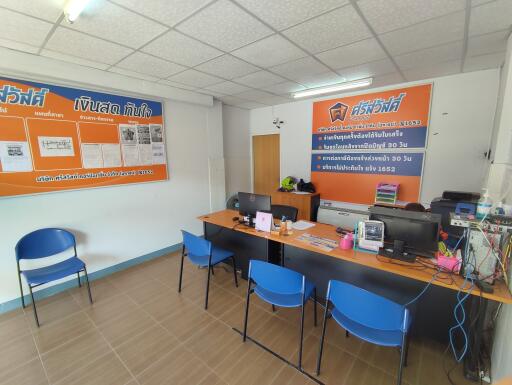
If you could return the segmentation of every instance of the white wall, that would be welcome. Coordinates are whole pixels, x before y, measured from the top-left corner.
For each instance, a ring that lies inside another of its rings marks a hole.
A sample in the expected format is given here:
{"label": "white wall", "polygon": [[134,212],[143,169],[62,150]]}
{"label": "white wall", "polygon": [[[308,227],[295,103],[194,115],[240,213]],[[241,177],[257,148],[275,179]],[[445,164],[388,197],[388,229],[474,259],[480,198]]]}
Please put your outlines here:
{"label": "white wall", "polygon": [[[328,99],[398,87],[433,82],[433,95],[431,109],[427,152],[424,170],[420,200],[427,204],[444,190],[480,191],[487,173],[488,163],[483,155],[488,149],[492,130],[499,85],[499,69],[455,75],[416,82],[400,84],[358,92],[329,96],[322,99]],[[311,146],[312,104],[317,98],[270,107],[251,110],[250,123],[251,135],[258,135],[274,133],[281,133],[281,178],[290,175],[309,180],[311,175],[310,168]],[[275,129],[271,121],[277,117],[284,122],[280,130]]]}
{"label": "white wall", "polygon": [[[168,247],[181,242],[180,229],[186,229],[198,234],[202,234],[202,224],[196,217],[210,211],[211,191],[215,191],[223,196],[224,181],[209,174],[209,158],[222,160],[222,121],[220,105],[215,112],[206,106],[208,101],[199,96],[197,102],[205,102],[203,106],[162,99],[164,103],[164,118],[169,176],[167,181],[45,194],[0,199],[0,304],[18,297],[19,293],[14,252],[15,243],[26,233],[42,227],[61,227],[71,230],[77,235],[79,256],[87,262],[89,273]],[[102,75],[95,78],[88,77],[91,88],[105,88],[104,79]],[[53,83],[58,83],[59,72],[64,64],[56,61]],[[134,85],[133,94],[142,94],[136,84],[126,77],[126,84]],[[81,78],[81,67],[73,66],[76,78]],[[45,82],[48,78],[34,74],[33,78]],[[210,182],[221,186],[210,186]]]}
{"label": "white wall", "polygon": [[228,198],[239,191],[251,191],[251,149],[249,111],[231,106],[223,105],[223,128],[224,152],[226,171],[226,194]]}

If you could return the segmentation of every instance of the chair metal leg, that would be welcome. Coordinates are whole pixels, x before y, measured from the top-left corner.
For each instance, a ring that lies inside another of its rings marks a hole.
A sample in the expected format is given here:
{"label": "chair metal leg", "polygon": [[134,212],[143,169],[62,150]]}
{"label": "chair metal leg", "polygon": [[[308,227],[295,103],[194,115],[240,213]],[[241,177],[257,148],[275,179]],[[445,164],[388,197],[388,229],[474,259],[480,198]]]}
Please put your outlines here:
{"label": "chair metal leg", "polygon": [[350,335],[350,332],[349,334],[348,330],[345,331],[345,334],[347,339]]}
{"label": "chair metal leg", "polygon": [[246,300],[246,305],[244,322],[243,341],[244,342],[246,341],[247,333],[248,320],[249,310],[249,306],[251,290],[251,281],[249,277],[248,282],[248,286]]}
{"label": "chair metal leg", "polygon": [[398,374],[397,379],[397,385],[401,385],[402,373],[403,368],[407,351],[406,345],[407,343],[407,335],[408,334],[404,333],[402,339],[402,343],[401,347],[400,362]]}
{"label": "chair metal leg", "polygon": [[305,302],[304,304],[304,300],[303,303],[301,307],[301,321],[300,338],[299,353],[298,366],[299,370],[302,370],[302,356],[303,344],[304,324]]}
{"label": "chair metal leg", "polygon": [[22,285],[21,274],[19,271],[18,274],[19,283],[21,298],[22,306],[24,309],[26,305],[25,305],[23,289]]}
{"label": "chair metal leg", "polygon": [[31,285],[28,285],[29,287],[32,303],[34,314],[35,320],[38,327],[40,327],[40,325],[37,312],[36,306],[35,302]]}
{"label": "chair metal leg", "polygon": [[404,367],[407,367],[408,363],[408,356],[409,350],[410,338],[411,337],[407,336],[405,346],[405,354],[404,363]]}
{"label": "chair metal leg", "polygon": [[314,293],[314,325],[316,328],[317,324],[317,290],[315,286]]}
{"label": "chair metal leg", "polygon": [[215,274],[214,271],[214,266],[210,266],[210,268],[213,276]]}
{"label": "chair metal leg", "polygon": [[231,259],[232,259],[233,269],[234,278],[235,282],[235,286],[238,287],[238,283],[236,267],[236,262],[234,256],[232,256]]}
{"label": "chair metal leg", "polygon": [[272,311],[275,312],[276,310],[276,308],[274,304],[272,304]]}
{"label": "chair metal leg", "polygon": [[91,304],[93,304],[93,301],[91,291],[90,284],[87,271],[85,265],[84,268],[84,273],[86,281],[87,288],[88,292],[89,299]]}
{"label": "chair metal leg", "polygon": [[185,252],[185,248],[183,245],[182,247],[181,262],[180,266],[179,281],[179,286],[178,290],[179,294],[181,292],[182,284],[183,267]]}
{"label": "chair metal leg", "polygon": [[207,284],[206,289],[205,306],[205,310],[207,310],[208,306],[209,287],[212,269],[210,265],[208,267],[208,271]]}
{"label": "chair metal leg", "polygon": [[323,351],[323,347],[326,330],[328,314],[328,301],[326,301],[324,314],[323,321],[322,331],[320,343],[318,356],[317,361],[316,375],[319,376],[320,374],[321,362]]}
{"label": "chair metal leg", "polygon": [[78,286],[81,287],[81,282],[80,277],[79,273],[80,275],[80,272],[77,272],[77,276]]}

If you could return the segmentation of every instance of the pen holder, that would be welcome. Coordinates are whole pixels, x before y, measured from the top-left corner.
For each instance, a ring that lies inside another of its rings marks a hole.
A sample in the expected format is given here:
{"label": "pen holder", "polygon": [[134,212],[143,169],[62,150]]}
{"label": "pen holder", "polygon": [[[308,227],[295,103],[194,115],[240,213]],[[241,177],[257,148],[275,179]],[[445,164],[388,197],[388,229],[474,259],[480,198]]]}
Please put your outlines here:
{"label": "pen holder", "polygon": [[354,244],[353,237],[352,233],[349,233],[342,237],[341,237],[339,245],[340,249],[345,250],[352,249]]}

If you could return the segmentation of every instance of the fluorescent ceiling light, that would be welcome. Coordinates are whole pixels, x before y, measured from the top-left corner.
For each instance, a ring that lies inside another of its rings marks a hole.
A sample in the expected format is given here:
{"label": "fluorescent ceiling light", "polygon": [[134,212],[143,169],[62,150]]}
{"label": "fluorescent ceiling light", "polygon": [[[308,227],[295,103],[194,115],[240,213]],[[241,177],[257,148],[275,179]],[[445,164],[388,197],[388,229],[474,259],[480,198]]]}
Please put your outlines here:
{"label": "fluorescent ceiling light", "polygon": [[90,1],[91,0],[69,0],[66,5],[64,11],[65,16],[68,22],[72,23],[77,20],[77,19],[86,6]]}
{"label": "fluorescent ceiling light", "polygon": [[340,83],[333,85],[311,89],[306,90],[295,93],[293,95],[294,98],[300,98],[310,96],[330,93],[338,91],[346,90],[368,86],[372,84],[373,78],[366,78],[363,79],[347,82]]}

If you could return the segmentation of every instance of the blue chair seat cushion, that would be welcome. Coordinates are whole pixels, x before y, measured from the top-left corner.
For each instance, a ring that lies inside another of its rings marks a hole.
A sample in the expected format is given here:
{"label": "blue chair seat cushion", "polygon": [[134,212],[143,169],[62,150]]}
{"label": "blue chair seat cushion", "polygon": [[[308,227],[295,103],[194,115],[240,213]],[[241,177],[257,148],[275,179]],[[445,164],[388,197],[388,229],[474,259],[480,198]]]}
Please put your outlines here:
{"label": "blue chair seat cushion", "polygon": [[399,330],[383,330],[371,328],[354,321],[350,319],[337,309],[333,308],[331,312],[333,319],[342,327],[350,333],[366,341],[377,345],[393,347],[402,346],[402,339],[403,333]]}
{"label": "blue chair seat cushion", "polygon": [[[277,306],[284,307],[297,307],[302,305],[302,293],[290,294],[282,294],[273,292],[265,289],[260,286],[256,285],[254,288],[254,292],[264,301]],[[315,287],[312,283],[306,280],[305,289],[305,301],[307,301],[312,294]]]}
{"label": "blue chair seat cushion", "polygon": [[47,283],[76,273],[84,269],[85,263],[77,257],[73,257],[61,262],[48,266],[40,268],[22,271],[21,273],[29,284],[36,285]]}
{"label": "blue chair seat cushion", "polygon": [[[213,246],[212,249],[212,254],[211,265],[215,265],[235,255],[233,252],[220,248]],[[189,252],[188,256],[191,262],[201,267],[205,267],[208,266],[208,262],[209,256],[205,255],[206,256],[199,256],[193,255]]]}

